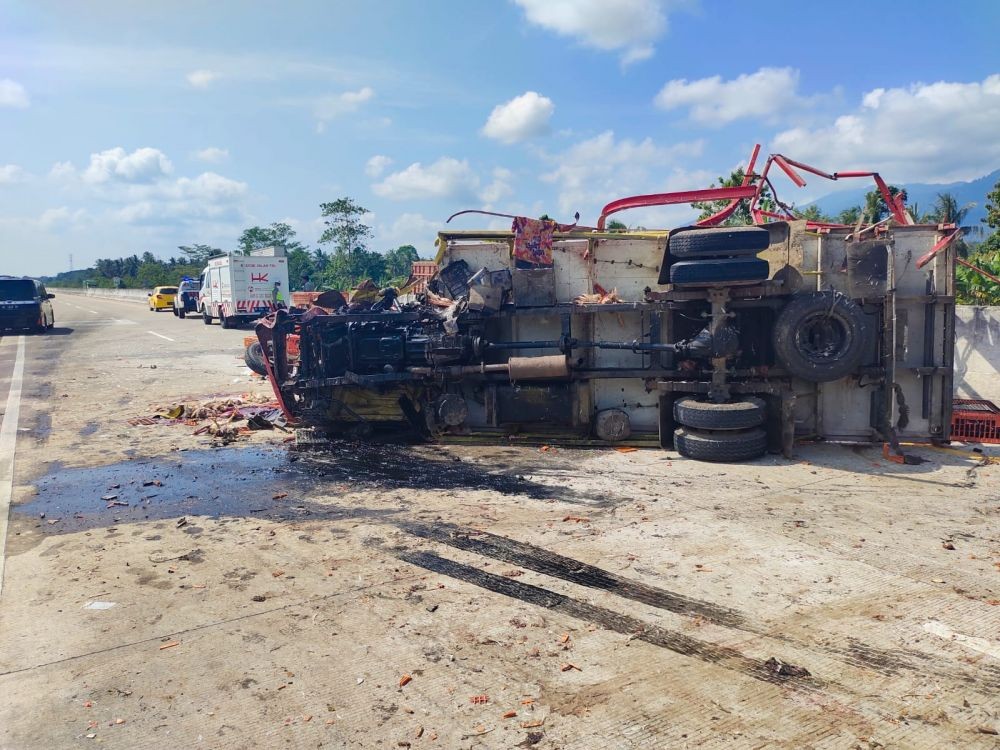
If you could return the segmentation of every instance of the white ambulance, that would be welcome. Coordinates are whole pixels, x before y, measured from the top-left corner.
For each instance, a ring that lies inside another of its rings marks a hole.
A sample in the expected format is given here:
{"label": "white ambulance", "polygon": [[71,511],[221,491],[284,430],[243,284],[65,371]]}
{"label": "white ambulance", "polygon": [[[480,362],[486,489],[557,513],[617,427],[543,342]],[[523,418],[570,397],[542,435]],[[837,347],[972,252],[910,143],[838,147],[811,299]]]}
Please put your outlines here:
{"label": "white ambulance", "polygon": [[206,325],[210,325],[217,318],[223,328],[230,328],[256,319],[268,314],[281,305],[287,306],[290,293],[287,261],[283,247],[269,247],[253,251],[250,255],[232,254],[211,258],[201,276],[201,289],[199,297],[199,309]]}

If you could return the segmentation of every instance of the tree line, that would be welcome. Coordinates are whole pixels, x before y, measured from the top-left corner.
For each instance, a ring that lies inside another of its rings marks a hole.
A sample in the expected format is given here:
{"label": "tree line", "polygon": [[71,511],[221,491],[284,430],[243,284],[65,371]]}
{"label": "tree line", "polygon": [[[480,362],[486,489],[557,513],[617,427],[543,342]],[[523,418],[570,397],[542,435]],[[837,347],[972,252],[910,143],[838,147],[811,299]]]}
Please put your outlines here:
{"label": "tree line", "polygon": [[[283,246],[288,259],[289,281],[292,291],[300,289],[308,278],[317,289],[349,290],[369,278],[381,286],[399,285],[409,277],[413,262],[420,258],[414,245],[405,244],[383,253],[368,248],[374,232],[363,220],[368,211],[348,196],[319,206],[326,226],[318,241],[319,247],[311,248],[297,239],[297,232],[286,222],[274,222],[267,226],[255,226],[245,229],[237,239],[235,252],[245,254],[270,246]],[[90,268],[65,272],[44,279],[51,286],[79,287],[88,286],[149,289],[156,286],[175,285],[184,277],[197,278],[210,258],[225,254],[225,250],[205,244],[197,243],[178,247],[179,254],[162,260],[149,251],[124,257],[99,259]]]}

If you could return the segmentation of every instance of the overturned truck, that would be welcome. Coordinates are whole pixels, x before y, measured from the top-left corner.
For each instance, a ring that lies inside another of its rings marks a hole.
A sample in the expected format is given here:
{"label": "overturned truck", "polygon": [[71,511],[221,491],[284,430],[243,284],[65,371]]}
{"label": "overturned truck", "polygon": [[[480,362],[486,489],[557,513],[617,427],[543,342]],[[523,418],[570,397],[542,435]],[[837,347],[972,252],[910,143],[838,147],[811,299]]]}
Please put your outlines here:
{"label": "overturned truck", "polygon": [[[439,234],[438,274],[415,300],[405,304],[388,289],[373,303],[277,312],[257,326],[266,371],[289,419],[329,435],[359,438],[409,435],[435,439],[492,438],[587,444],[641,443],[672,447],[687,457],[713,461],[742,461],[770,451],[790,454],[796,439],[884,443],[948,441],[951,418],[954,313],[953,226],[913,224],[900,199],[884,191],[891,218],[878,223],[850,227],[794,220],[790,211],[775,214],[758,207],[772,162],[799,180],[797,166],[833,179],[850,175],[829,175],[781,157],[771,157],[759,177],[750,166],[744,187],[627,198],[608,205],[594,229],[515,219],[513,231],[444,231]],[[726,219],[728,208],[698,225],[666,231],[605,231],[609,214],[635,206],[720,199],[748,202],[757,226],[712,226]]]}

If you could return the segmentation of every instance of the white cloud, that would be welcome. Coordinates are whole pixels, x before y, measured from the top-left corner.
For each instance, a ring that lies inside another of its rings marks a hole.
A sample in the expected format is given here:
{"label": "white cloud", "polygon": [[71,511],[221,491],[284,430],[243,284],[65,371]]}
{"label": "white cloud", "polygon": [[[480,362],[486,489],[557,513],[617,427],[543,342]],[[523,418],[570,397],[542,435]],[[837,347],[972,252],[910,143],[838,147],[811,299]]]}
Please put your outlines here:
{"label": "white cloud", "polygon": [[22,109],[27,108],[30,104],[30,100],[24,87],[19,83],[10,79],[0,79],[0,107],[8,107]]}
{"label": "white cloud", "polygon": [[[174,177],[172,163],[161,150],[148,147],[140,148],[130,153],[119,147],[91,154],[89,165],[80,171],[70,162],[55,163],[50,172],[50,179],[81,200],[97,199],[110,206],[107,225],[114,227],[116,223],[170,226],[197,224],[199,228],[209,229],[207,222],[211,222],[213,231],[228,223],[243,222],[248,214],[246,206],[250,193],[248,184],[209,171],[193,176]],[[226,153],[221,149],[207,149],[205,151]],[[61,216],[53,213],[53,222]]]}
{"label": "white cloud", "polygon": [[[704,145],[702,141],[679,143],[669,146],[659,146],[648,137],[642,141],[617,140],[611,130],[579,143],[561,153],[546,157],[556,166],[553,170],[541,176],[542,181],[558,187],[558,208],[567,220],[576,210],[583,214],[599,210],[604,204],[622,196],[663,191],[668,188],[663,172],[664,168],[676,165],[682,157],[700,157]],[[682,181],[691,176],[683,172],[676,172]],[[691,182],[682,186],[702,186]],[[700,180],[705,185],[711,178]]]}
{"label": "white cloud", "polygon": [[37,220],[37,224],[40,229],[44,231],[56,231],[68,228],[74,224],[78,223],[85,218],[86,212],[82,209],[73,210],[65,206],[48,209],[43,212]]}
{"label": "white cloud", "polygon": [[472,197],[479,185],[479,179],[467,162],[448,157],[442,157],[432,164],[425,166],[418,162],[411,164],[404,170],[390,174],[382,181],[373,185],[373,191],[379,196],[393,200],[413,200],[427,198],[449,198]]}
{"label": "white cloud", "polygon": [[509,144],[523,141],[547,133],[549,129],[549,121],[554,111],[554,103],[549,99],[531,90],[494,108],[482,130],[484,136]]}
{"label": "white cloud", "polygon": [[206,163],[220,163],[226,161],[229,157],[229,153],[227,149],[215,147],[207,147],[194,153],[195,158]]}
{"label": "white cloud", "polygon": [[764,68],[750,74],[743,74],[732,80],[726,81],[717,76],[690,81],[683,79],[675,79],[666,83],[655,98],[655,105],[666,110],[688,108],[690,118],[697,123],[712,126],[721,126],[742,118],[757,118],[770,120],[802,102],[797,92],[799,72],[792,68]]}
{"label": "white cloud", "polygon": [[216,71],[205,69],[198,69],[187,74],[186,78],[188,82],[192,87],[200,89],[208,89],[212,83],[221,77],[220,73]]}
{"label": "white cloud", "polygon": [[528,21],[561,35],[575,38],[587,46],[605,51],[621,51],[621,60],[625,65],[651,57],[655,53],[654,42],[667,31],[668,12],[675,7],[685,4],[666,0],[513,0],[523,10]]}
{"label": "white cloud", "polygon": [[24,181],[27,175],[24,169],[18,165],[10,164],[5,165],[0,165],[0,185],[5,184],[15,184]]}
{"label": "white cloud", "polygon": [[510,183],[513,176],[512,172],[506,168],[498,167],[493,170],[492,177],[492,181],[483,188],[480,193],[481,200],[488,205],[496,203],[513,194],[514,190]]}
{"label": "white cloud", "polygon": [[390,225],[377,225],[376,230],[376,240],[381,247],[394,248],[404,244],[411,244],[416,247],[421,257],[433,257],[435,252],[434,241],[438,233],[443,227],[443,221],[437,222],[429,220],[419,213],[403,213]]}
{"label": "white cloud", "polygon": [[373,155],[367,162],[365,168],[366,175],[374,179],[380,177],[388,167],[392,165],[393,161],[390,157],[383,155]]}
{"label": "white cloud", "polygon": [[772,142],[772,150],[828,170],[870,169],[879,171],[891,181],[919,181],[944,182],[978,177],[1000,166],[1000,140],[997,136],[1000,119],[1000,74],[994,74],[979,82],[961,83],[957,82],[917,83],[904,88],[875,89],[864,94],[857,109],[836,118],[830,126],[816,128],[792,128],[779,133]]}
{"label": "white cloud", "polygon": [[[117,181],[138,183],[154,181],[172,173],[172,165],[168,158],[158,149],[146,147],[139,148],[128,154],[121,146],[90,155],[90,164],[81,176],[84,181],[90,183],[103,183],[111,181]],[[63,165],[57,165],[52,169],[66,172]]]}
{"label": "white cloud", "polygon": [[320,97],[313,101],[314,114],[317,120],[317,132],[324,132],[329,122],[344,115],[358,111],[364,104],[374,98],[376,92],[370,87],[366,86],[356,91],[347,91],[339,94]]}

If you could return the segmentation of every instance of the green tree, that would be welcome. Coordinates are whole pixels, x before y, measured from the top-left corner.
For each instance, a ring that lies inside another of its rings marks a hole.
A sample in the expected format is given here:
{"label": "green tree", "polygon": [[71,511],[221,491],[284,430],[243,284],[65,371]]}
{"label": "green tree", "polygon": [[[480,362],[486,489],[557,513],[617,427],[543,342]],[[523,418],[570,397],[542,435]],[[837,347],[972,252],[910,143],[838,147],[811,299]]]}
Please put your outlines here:
{"label": "green tree", "polygon": [[848,225],[856,225],[861,218],[862,210],[861,206],[854,206],[843,210],[837,215],[836,219],[837,223]]}
{"label": "green tree", "polygon": [[372,236],[372,230],[362,219],[369,211],[348,196],[335,201],[319,204],[326,228],[318,241],[322,244],[332,244],[336,253],[342,253],[355,250],[357,248],[365,249]]}
{"label": "green tree", "polygon": [[368,278],[380,285],[386,276],[386,259],[383,254],[358,247],[348,252],[337,252],[331,256],[327,265],[321,276],[321,280],[324,285],[332,289],[345,290],[353,288]]}
{"label": "green tree", "polygon": [[606,231],[627,231],[628,228],[625,223],[618,220],[613,219],[608,221],[605,227]]}
{"label": "green tree", "polygon": [[[876,188],[868,192],[865,197],[864,212],[869,222],[876,223],[883,220],[891,215],[891,211],[880,190]],[[906,191],[894,185],[888,185],[888,191],[894,199],[901,194],[904,201],[906,200]]]}
{"label": "green tree", "polygon": [[793,212],[797,218],[817,222],[832,223],[834,219],[824,214],[815,204],[811,204],[803,209],[793,208]]}
{"label": "green tree", "polygon": [[411,275],[413,263],[419,259],[419,255],[415,247],[411,245],[403,245],[389,251],[385,255],[385,266],[386,280],[390,282],[399,282],[404,281]]}
{"label": "green tree", "polygon": [[993,190],[986,195],[986,204],[985,202],[986,216],[980,220],[993,230],[1000,230],[1000,180],[995,185]]}
{"label": "green tree", "polygon": [[203,244],[194,244],[187,246],[179,246],[179,249],[184,257],[186,263],[203,267],[209,258],[218,255],[224,254],[223,250]]}
{"label": "green tree", "polygon": [[282,246],[289,254],[292,250],[299,249],[307,250],[303,244],[296,239],[296,232],[289,224],[282,222],[275,222],[266,227],[255,226],[247,229],[241,234],[237,242],[239,248],[244,254],[248,254],[252,251],[271,246]]}
{"label": "green tree", "polygon": [[[955,269],[956,291],[956,301],[960,304],[983,305],[1000,305],[1000,284],[996,283],[974,270],[957,264]],[[1000,278],[1000,242],[991,243],[988,239],[978,252],[973,253],[966,259],[969,263],[995,276]],[[1000,239],[1000,234],[995,233],[990,237]]]}
{"label": "green tree", "polygon": [[982,234],[982,228],[977,225],[968,225],[964,222],[971,210],[975,207],[975,202],[960,206],[955,196],[950,193],[938,193],[932,211],[922,218],[931,222],[942,224],[955,224],[960,234],[956,241],[956,251],[962,257],[967,257],[969,253],[969,246],[964,237]]}
{"label": "green tree", "polygon": [[[722,222],[721,226],[740,226],[754,223],[750,210],[750,199],[741,199],[735,211],[727,219]],[[698,221],[708,218],[729,205],[730,201],[726,200],[715,201],[695,202],[691,204],[692,207],[700,210]],[[745,174],[745,170],[741,167],[732,172],[728,178],[720,176],[712,187],[737,187],[742,185]],[[761,193],[758,207],[767,211],[773,211],[775,204],[769,191],[765,186]]]}

